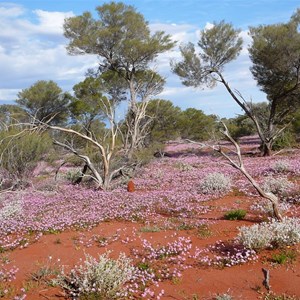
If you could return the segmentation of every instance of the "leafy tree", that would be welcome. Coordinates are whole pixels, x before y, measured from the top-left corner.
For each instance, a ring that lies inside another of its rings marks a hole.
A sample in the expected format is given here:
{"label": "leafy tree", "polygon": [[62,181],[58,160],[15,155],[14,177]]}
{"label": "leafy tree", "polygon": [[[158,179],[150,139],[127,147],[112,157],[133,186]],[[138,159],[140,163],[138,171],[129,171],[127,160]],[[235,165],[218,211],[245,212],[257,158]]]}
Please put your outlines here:
{"label": "leafy tree", "polygon": [[[95,54],[100,58],[99,69],[102,72],[110,71],[110,74],[115,73],[121,83],[129,93],[128,108],[132,120],[128,124],[128,133],[123,142],[128,150],[129,154],[136,148],[142,145],[144,134],[140,131],[145,115],[146,104],[150,97],[158,94],[162,89],[164,81],[159,75],[149,69],[149,64],[154,61],[157,55],[170,49],[174,44],[171,40],[169,35],[165,35],[163,31],[156,32],[152,35],[147,23],[142,15],[135,10],[132,6],[121,3],[112,2],[96,8],[98,14],[99,20],[95,20],[90,12],[86,12],[79,16],[69,18],[65,20],[64,27],[64,34],[70,41],[67,49],[69,53],[74,55],[85,54]],[[137,106],[138,101],[145,103],[145,104]]]}
{"label": "leafy tree", "polygon": [[200,51],[197,55],[195,46],[191,43],[180,47],[183,60],[180,62],[171,62],[173,72],[177,74],[181,79],[184,85],[196,87],[204,86],[213,87],[218,83],[222,83],[233,99],[242,109],[254,124],[261,140],[264,155],[270,155],[272,146],[276,138],[278,138],[289,122],[287,117],[292,108],[299,105],[299,75],[300,65],[299,53],[300,49],[299,36],[297,29],[299,22],[299,10],[287,24],[279,24],[259,27],[250,29],[250,33],[253,39],[253,44],[249,50],[253,65],[252,71],[257,82],[267,94],[269,102],[268,105],[268,126],[267,130],[261,127],[262,122],[256,113],[255,106],[251,103],[246,101],[240,93],[233,91],[224,77],[223,72],[225,65],[235,59],[239,54],[242,48],[242,40],[239,36],[239,30],[234,29],[232,25],[224,22],[217,23],[210,29],[202,30],[198,44]]}
{"label": "leafy tree", "polygon": [[20,107],[24,109],[28,113],[32,116],[38,121],[49,122],[52,124],[56,124],[61,122],[65,120],[67,116],[67,108],[71,96],[67,93],[63,93],[60,87],[52,80],[48,81],[40,80],[27,89],[23,89],[22,91],[18,93],[18,98],[16,101]]}
{"label": "leafy tree", "polygon": [[240,115],[236,117],[228,119],[229,120],[223,120],[232,136],[235,140],[241,137],[251,135],[255,133],[256,131],[253,122],[245,115]]}
{"label": "leafy tree", "polygon": [[151,119],[152,121],[149,127],[149,134],[146,139],[151,143],[156,142],[163,142],[174,139],[180,136],[180,130],[179,126],[181,114],[181,109],[178,107],[173,105],[171,101],[160,99],[150,100],[147,107],[146,112],[147,117]]}
{"label": "leafy tree", "polygon": [[181,133],[181,137],[186,139],[190,139],[194,140],[201,141],[207,140],[211,138],[215,127],[217,118],[213,115],[207,115],[203,113],[203,111],[193,108],[189,108],[182,112],[179,124],[179,128]]}
{"label": "leafy tree", "polygon": [[270,153],[273,144],[287,126],[291,121],[290,115],[299,108],[300,102],[300,33],[298,29],[300,22],[300,9],[291,18],[288,23],[269,25],[263,25],[250,28],[250,34],[254,42],[249,49],[250,57],[253,63],[251,70],[253,75],[261,89],[267,94],[269,113],[267,121],[267,128],[264,137],[264,153]]}

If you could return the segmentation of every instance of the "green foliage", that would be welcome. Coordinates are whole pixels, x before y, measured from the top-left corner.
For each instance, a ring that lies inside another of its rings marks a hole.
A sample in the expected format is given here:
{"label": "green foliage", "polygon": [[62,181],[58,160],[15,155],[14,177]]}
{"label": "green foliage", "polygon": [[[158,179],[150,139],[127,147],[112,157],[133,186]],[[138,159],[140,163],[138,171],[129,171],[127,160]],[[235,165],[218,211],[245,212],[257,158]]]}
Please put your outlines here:
{"label": "green foliage", "polygon": [[204,62],[210,65],[211,69],[217,69],[221,71],[224,65],[237,58],[237,57],[242,49],[242,40],[239,36],[240,30],[234,29],[232,25],[223,21],[218,23],[214,22],[212,27],[210,29],[206,29],[201,32],[200,39],[198,44],[203,51],[200,55]]}
{"label": "green foliage", "polygon": [[197,235],[202,238],[206,238],[211,236],[212,234],[212,232],[207,224],[203,224],[199,226],[198,225],[197,231]]}
{"label": "green foliage", "polygon": [[257,27],[251,27],[250,32],[253,42],[249,49],[250,57],[253,63],[251,70],[258,84],[267,95],[270,103],[274,106],[276,104],[278,109],[297,107],[297,102],[299,105],[299,96],[298,70],[300,63],[299,59],[300,51],[300,34],[298,30],[299,22],[292,18],[288,23],[282,23],[271,25],[261,25]]}
{"label": "green foliage", "polygon": [[6,174],[5,179],[8,185],[11,184],[16,187],[25,184],[31,177],[36,164],[49,149],[51,144],[51,140],[47,134],[41,135],[34,133],[26,133],[26,134],[13,130],[5,131],[0,132],[0,150],[1,156],[0,165]]}
{"label": "green foliage", "polygon": [[163,157],[163,151],[164,145],[161,143],[152,143],[147,147],[136,150],[133,152],[132,161],[136,161],[139,165],[144,165],[150,162],[154,157],[155,154],[160,155],[160,153]]}
{"label": "green foliage", "polygon": [[227,212],[226,214],[225,212],[224,218],[228,220],[241,220],[246,216],[247,212],[245,210],[239,209],[235,209],[237,210],[232,210]]}
{"label": "green foliage", "polygon": [[250,135],[255,134],[256,130],[252,121],[245,115],[240,115],[236,117],[228,119],[229,120],[223,120],[225,123],[231,135],[234,139],[237,139],[241,137]]}
{"label": "green foliage", "polygon": [[103,96],[104,88],[100,78],[87,77],[85,80],[75,85],[73,88],[75,96],[72,100],[69,107],[71,112],[71,115],[74,121],[80,123],[83,127],[86,132],[89,133],[93,122],[96,118],[101,119],[105,116],[105,107],[104,102],[108,100]]}
{"label": "green foliage", "polygon": [[147,139],[150,143],[157,142],[162,142],[170,140],[175,139],[180,136],[180,130],[179,125],[181,110],[179,107],[175,107],[171,101],[159,99],[149,101],[147,106],[146,113],[147,117],[150,117],[152,120],[149,127],[150,132]]}
{"label": "green foliage", "polygon": [[297,256],[297,253],[295,251],[291,250],[285,250],[275,254],[273,254],[271,258],[271,261],[278,264],[284,264],[290,262],[290,263],[295,261]]}
{"label": "green foliage", "polygon": [[121,3],[112,2],[96,8],[100,20],[93,19],[91,13],[87,12],[80,16],[73,17],[65,19],[64,30],[64,34],[70,41],[67,48],[70,54],[83,54],[90,53],[99,55],[103,60],[103,65],[112,70],[122,70],[135,68],[136,71],[145,68],[158,54],[171,48],[174,44],[170,39],[170,35],[165,35],[163,31],[155,32],[152,36],[144,18],[140,13],[136,12],[134,7]]}
{"label": "green foliage", "polygon": [[[276,140],[278,130],[290,122],[292,114],[299,108],[300,102],[300,85],[299,81],[300,55],[300,33],[298,29],[299,23],[299,10],[292,17],[289,22],[270,25],[263,25],[256,27],[251,27],[250,32],[253,42],[249,49],[250,57],[253,63],[251,70],[253,75],[262,91],[266,93],[268,102],[268,118],[265,119],[267,124],[266,137],[271,140],[272,147],[272,139]],[[294,138],[287,133],[285,138],[283,134],[276,143],[273,149],[278,149],[290,145]]]}
{"label": "green foliage", "polygon": [[[86,12],[79,16],[66,19],[64,25],[64,33],[69,42],[67,49],[70,54],[94,54],[98,55],[100,62],[100,70],[103,79],[110,87],[107,92],[115,99],[121,100],[128,97],[128,114],[126,118],[125,134],[124,143],[128,157],[132,157],[132,152],[136,149],[144,145],[145,127],[146,129],[148,124],[144,114],[145,103],[152,97],[161,92],[165,81],[160,75],[150,69],[149,65],[158,55],[170,49],[175,45],[170,36],[161,31],[151,34],[148,24],[140,13],[136,12],[135,7],[119,2],[111,2],[96,8],[99,19],[95,20],[90,12]],[[138,102],[143,103],[140,107],[137,104]]]}
{"label": "green foliage", "polygon": [[67,109],[71,96],[67,93],[63,93],[60,87],[53,81],[47,81],[41,80],[34,83],[30,88],[24,89],[18,93],[18,98],[16,101],[20,106],[22,108],[39,121],[48,122],[52,124],[56,124],[61,122],[66,119],[68,110]]}
{"label": "green foliage", "polygon": [[16,105],[2,104],[4,105],[0,105],[0,126],[3,127],[3,125],[9,125],[14,124],[20,122],[25,122],[28,118],[27,114],[26,113],[23,109]]}
{"label": "green foliage", "polygon": [[198,44],[201,50],[197,55],[195,47],[192,43],[179,47],[180,49],[183,60],[177,63],[173,62],[172,67],[173,72],[177,74],[181,79],[184,85],[197,87],[205,85],[211,87],[212,87],[216,84],[216,80],[213,76],[213,72],[221,72],[226,64],[235,59],[239,54],[242,48],[242,39],[238,36],[240,31],[233,28],[231,24],[222,21],[219,23],[214,23],[212,28],[202,30]]}
{"label": "green foliage", "polygon": [[292,132],[298,137],[300,137],[300,109],[298,109],[293,115],[292,128]]}
{"label": "green foliage", "polygon": [[290,148],[296,146],[297,142],[296,141],[296,136],[291,130],[287,130],[277,138],[274,142],[272,148],[274,150],[280,150],[286,148]]}
{"label": "green foliage", "polygon": [[216,116],[212,115],[204,115],[203,111],[193,108],[189,108],[181,113],[180,120],[178,126],[181,134],[181,138],[188,139],[199,141],[208,140],[212,137],[213,132],[215,131],[216,125]]}

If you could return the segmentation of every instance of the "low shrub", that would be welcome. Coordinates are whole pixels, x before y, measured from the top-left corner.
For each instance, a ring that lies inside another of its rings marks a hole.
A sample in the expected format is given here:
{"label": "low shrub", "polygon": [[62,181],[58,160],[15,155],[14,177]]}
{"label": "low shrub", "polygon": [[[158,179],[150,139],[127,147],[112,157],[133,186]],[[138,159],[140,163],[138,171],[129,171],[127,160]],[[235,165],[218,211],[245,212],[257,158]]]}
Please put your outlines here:
{"label": "low shrub", "polygon": [[117,260],[109,259],[107,252],[106,254],[100,255],[98,260],[89,255],[86,255],[84,263],[80,265],[71,270],[70,274],[65,274],[63,270],[59,276],[54,281],[54,283],[62,288],[74,299],[96,299],[100,300],[111,299],[118,299],[123,297],[126,293],[124,286],[133,276],[134,272],[134,268],[131,264],[131,260],[125,256],[122,252]]}
{"label": "low shrub", "polygon": [[279,160],[277,161],[271,166],[273,170],[277,173],[281,173],[288,172],[291,170],[291,166],[289,162],[286,160]]}
{"label": "low shrub", "polygon": [[239,209],[235,209],[237,210],[232,210],[227,212],[226,214],[225,212],[224,218],[228,220],[241,220],[246,216],[247,212],[245,210]]}
{"label": "low shrub", "polygon": [[287,178],[283,177],[279,178],[275,178],[271,176],[267,178],[266,178],[264,183],[263,184],[263,189],[267,192],[271,192],[275,194],[280,195],[287,194],[293,187],[293,183],[288,180]]}
{"label": "low shrub", "polygon": [[246,247],[250,249],[258,250],[266,248],[276,248],[296,244],[300,242],[300,224],[299,219],[293,218],[284,218],[281,222],[273,219],[271,222],[265,222],[251,226],[242,226],[239,231],[237,239]]}
{"label": "low shrub", "polygon": [[3,186],[6,188],[12,187],[17,188],[26,186],[32,177],[32,173],[36,166],[38,161],[47,153],[51,147],[51,138],[46,134],[41,135],[34,133],[22,134],[14,129],[9,131],[4,131],[0,132],[0,141],[1,139],[0,148],[1,158],[0,163],[1,173],[5,174],[3,182]]}
{"label": "low shrub", "polygon": [[207,194],[215,194],[213,193],[221,194],[227,192],[231,189],[231,179],[223,174],[221,173],[215,172],[207,175],[203,180],[200,186],[200,189],[202,193]]}
{"label": "low shrub", "polygon": [[276,254],[272,255],[271,261],[278,264],[284,264],[288,262],[294,262],[297,256],[296,252],[292,250],[288,251],[289,250],[285,250],[281,252]]}
{"label": "low shrub", "polygon": [[225,294],[220,294],[215,297],[214,299],[217,300],[233,300],[233,297],[227,293],[223,293]]}

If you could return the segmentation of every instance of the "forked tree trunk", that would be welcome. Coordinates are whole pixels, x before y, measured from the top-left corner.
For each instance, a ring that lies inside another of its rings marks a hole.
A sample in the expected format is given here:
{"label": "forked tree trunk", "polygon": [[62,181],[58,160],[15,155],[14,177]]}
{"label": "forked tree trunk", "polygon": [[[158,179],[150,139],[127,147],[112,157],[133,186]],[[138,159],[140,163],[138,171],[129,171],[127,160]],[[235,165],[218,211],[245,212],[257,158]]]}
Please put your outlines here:
{"label": "forked tree trunk", "polygon": [[261,147],[262,149],[261,154],[262,152],[262,156],[267,157],[267,156],[271,156],[272,154],[272,147],[271,143],[264,142]]}

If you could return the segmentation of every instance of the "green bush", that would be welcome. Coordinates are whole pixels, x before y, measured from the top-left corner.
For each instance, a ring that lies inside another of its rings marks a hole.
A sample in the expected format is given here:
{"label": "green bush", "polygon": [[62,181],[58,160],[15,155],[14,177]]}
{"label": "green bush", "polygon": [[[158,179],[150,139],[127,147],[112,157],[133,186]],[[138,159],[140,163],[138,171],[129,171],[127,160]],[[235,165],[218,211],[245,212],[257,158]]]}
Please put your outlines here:
{"label": "green bush", "polygon": [[34,133],[25,133],[20,134],[14,130],[2,131],[0,134],[0,151],[1,155],[0,166],[5,177],[5,184],[17,187],[21,186],[27,183],[29,178],[32,176],[32,172],[43,155],[49,150],[51,143],[50,137],[46,134],[41,135]]}
{"label": "green bush", "polygon": [[291,250],[292,251],[286,251],[286,250],[279,253],[272,255],[271,261],[278,264],[284,264],[288,262],[294,262],[297,256],[296,252]]}
{"label": "green bush", "polygon": [[296,140],[296,136],[293,132],[289,131],[285,131],[281,136],[276,139],[272,147],[273,150],[280,150],[286,148],[293,147],[297,144]]}
{"label": "green bush", "polygon": [[225,219],[230,220],[241,220],[245,217],[247,212],[246,211],[241,209],[236,209],[238,210],[233,210],[229,211],[224,215]]}

